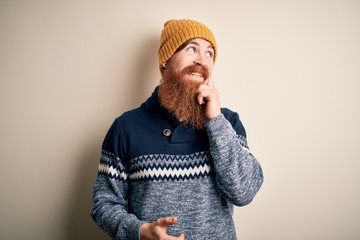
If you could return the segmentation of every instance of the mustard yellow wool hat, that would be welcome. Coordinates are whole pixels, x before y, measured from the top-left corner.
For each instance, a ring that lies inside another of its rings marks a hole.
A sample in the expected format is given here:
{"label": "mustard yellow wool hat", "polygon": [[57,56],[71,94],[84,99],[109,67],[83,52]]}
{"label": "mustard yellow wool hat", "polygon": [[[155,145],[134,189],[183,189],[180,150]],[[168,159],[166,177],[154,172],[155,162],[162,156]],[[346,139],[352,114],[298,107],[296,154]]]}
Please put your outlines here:
{"label": "mustard yellow wool hat", "polygon": [[164,27],[161,33],[160,41],[160,45],[158,53],[159,63],[160,68],[176,51],[183,43],[190,39],[195,38],[200,38],[206,40],[211,43],[214,49],[214,62],[215,62],[217,51],[216,41],[214,36],[210,29],[203,24],[199,22],[193,20],[185,19],[179,20],[169,20],[165,22]]}

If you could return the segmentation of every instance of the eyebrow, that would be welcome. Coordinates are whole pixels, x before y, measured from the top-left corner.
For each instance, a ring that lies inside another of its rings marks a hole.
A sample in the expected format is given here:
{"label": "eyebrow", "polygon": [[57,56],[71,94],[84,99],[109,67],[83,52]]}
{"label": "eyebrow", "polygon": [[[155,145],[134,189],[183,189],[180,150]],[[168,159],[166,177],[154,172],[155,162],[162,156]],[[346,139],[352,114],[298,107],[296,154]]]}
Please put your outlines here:
{"label": "eyebrow", "polygon": [[[186,46],[190,44],[193,44],[199,46],[200,46],[200,44],[194,41],[190,41],[186,43],[188,44],[184,45]],[[213,48],[212,44],[208,44],[210,45],[206,48],[210,48],[214,50],[214,46]]]}
{"label": "eyebrow", "polygon": [[[176,53],[180,51],[186,47],[187,45],[192,44],[199,46],[200,44],[194,41],[194,39],[190,39],[188,40],[181,45],[175,52]],[[211,48],[214,52],[215,51],[214,47],[210,44],[207,48]]]}

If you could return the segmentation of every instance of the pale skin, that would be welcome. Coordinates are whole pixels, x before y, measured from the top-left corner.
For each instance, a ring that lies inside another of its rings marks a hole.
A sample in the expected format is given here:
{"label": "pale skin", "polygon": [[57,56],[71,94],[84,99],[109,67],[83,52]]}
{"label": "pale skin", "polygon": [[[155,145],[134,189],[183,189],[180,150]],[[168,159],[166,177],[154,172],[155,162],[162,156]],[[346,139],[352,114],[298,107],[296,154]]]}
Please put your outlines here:
{"label": "pale skin", "polygon": [[[218,90],[215,88],[214,83],[211,77],[214,65],[214,50],[211,44],[205,40],[197,38],[191,40],[187,46],[173,55],[168,63],[175,67],[176,71],[181,71],[183,68],[193,64],[198,64],[206,67],[209,72],[209,78],[206,79],[197,72],[187,76],[186,80],[193,81],[200,81],[204,83],[199,86],[197,99],[198,103],[203,106],[205,116],[210,120],[221,114],[220,105],[220,100]],[[166,233],[166,226],[174,225],[177,221],[177,218],[173,216],[162,218],[150,223],[144,223],[140,228],[140,236],[141,240],[185,240],[185,236],[182,232],[179,236],[171,236]]]}

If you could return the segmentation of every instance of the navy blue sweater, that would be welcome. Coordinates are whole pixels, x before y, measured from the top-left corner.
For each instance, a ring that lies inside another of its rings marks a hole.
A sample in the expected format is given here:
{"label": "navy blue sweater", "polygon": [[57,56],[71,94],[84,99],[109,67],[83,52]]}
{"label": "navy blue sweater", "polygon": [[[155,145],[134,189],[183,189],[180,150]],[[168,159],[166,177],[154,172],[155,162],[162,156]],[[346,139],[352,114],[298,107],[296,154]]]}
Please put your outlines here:
{"label": "navy blue sweater", "polygon": [[93,205],[91,211],[91,216],[98,226],[115,239],[139,239],[139,227],[145,222],[151,222],[162,217],[177,216],[179,221],[174,225],[167,228],[168,234],[177,235],[184,231],[186,239],[236,239],[235,229],[232,217],[233,211],[233,205],[242,206],[252,201],[263,182],[263,175],[260,165],[248,149],[245,130],[239,118],[238,114],[223,107],[222,114],[207,122],[204,130],[196,130],[182,125],[174,116],[159,105],[156,88],[151,97],[139,107],[123,114],[115,120],[104,139],[98,172],[93,191]]}

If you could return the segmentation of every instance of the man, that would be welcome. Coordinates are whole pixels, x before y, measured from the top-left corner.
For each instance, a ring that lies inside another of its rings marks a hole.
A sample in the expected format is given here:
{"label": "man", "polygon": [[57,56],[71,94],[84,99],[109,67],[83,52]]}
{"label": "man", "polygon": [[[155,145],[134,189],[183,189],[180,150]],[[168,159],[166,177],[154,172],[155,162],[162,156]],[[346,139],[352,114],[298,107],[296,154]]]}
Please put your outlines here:
{"label": "man", "polygon": [[248,149],[245,130],[237,113],[225,108],[220,108],[219,94],[211,78],[213,68],[217,53],[216,41],[212,32],[204,25],[195,20],[167,20],[161,33],[160,46],[158,53],[160,70],[162,75],[161,84],[156,88],[151,97],[139,107],[123,114],[115,120],[104,139],[98,174],[94,187],[91,214],[94,221],[107,233],[115,239],[161,239],[165,240],[180,239],[236,239],[235,227],[232,217],[233,205],[242,206],[251,202],[262,184],[263,176],[260,165]]}

